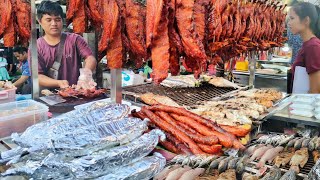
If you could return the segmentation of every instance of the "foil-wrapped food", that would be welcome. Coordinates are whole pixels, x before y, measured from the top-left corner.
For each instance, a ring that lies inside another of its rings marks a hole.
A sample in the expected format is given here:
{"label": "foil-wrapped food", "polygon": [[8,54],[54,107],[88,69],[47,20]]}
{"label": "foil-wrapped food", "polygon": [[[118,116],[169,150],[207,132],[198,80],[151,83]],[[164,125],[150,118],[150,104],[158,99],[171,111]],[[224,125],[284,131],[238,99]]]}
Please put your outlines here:
{"label": "foil-wrapped food", "polygon": [[[21,135],[16,134],[12,135],[13,139],[19,146],[14,149],[1,153],[0,163],[14,164],[18,162],[22,163],[19,167],[7,170],[2,176],[22,175],[29,178],[40,179],[78,179],[97,178],[105,176],[111,176],[120,170],[125,170],[133,176],[140,177],[151,177],[162,169],[165,163],[165,158],[161,156],[157,155],[145,158],[156,146],[159,140],[164,140],[165,136],[163,132],[155,129],[147,133],[143,134],[147,128],[147,121],[142,121],[136,118],[127,117],[129,107],[125,105],[109,104],[104,106],[92,104],[88,109],[84,109],[76,110],[42,123],[37,124],[29,128]],[[132,166],[134,169],[127,169]]]}

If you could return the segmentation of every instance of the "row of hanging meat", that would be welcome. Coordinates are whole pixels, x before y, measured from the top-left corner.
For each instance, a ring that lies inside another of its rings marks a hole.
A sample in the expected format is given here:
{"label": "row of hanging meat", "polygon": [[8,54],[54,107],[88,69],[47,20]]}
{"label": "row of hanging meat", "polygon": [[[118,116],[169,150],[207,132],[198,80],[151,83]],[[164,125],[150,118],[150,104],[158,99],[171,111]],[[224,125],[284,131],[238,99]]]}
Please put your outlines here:
{"label": "row of hanging meat", "polygon": [[[148,60],[152,59],[153,75],[154,82],[159,83],[166,78],[169,71],[173,75],[179,74],[181,60],[186,68],[193,71],[196,77],[207,69],[207,65],[228,60],[250,51],[265,50],[280,46],[286,40],[283,36],[286,15],[283,10],[285,6],[274,0],[254,0],[248,1],[240,0],[69,0],[67,6],[67,24],[73,23],[73,32],[78,33],[97,31],[99,38],[98,50],[100,59],[106,55],[109,68],[120,68],[129,61],[139,68]],[[30,37],[30,2],[26,0],[0,0],[0,38],[3,37],[5,46],[11,47],[17,44],[27,44]]]}
{"label": "row of hanging meat", "polygon": [[3,39],[5,48],[6,47],[12,47],[16,45],[16,44],[27,45],[30,38],[31,26],[31,9],[30,2],[27,0],[1,0],[0,3],[0,39],[4,38]]}
{"label": "row of hanging meat", "polygon": [[100,41],[98,46],[100,58],[106,55],[109,68],[120,68],[129,60],[133,61],[136,67],[141,67],[143,63],[150,59],[152,60],[153,71],[152,76],[155,82],[159,83],[166,78],[169,72],[174,75],[178,75],[180,68],[180,61],[184,61],[187,69],[191,69],[197,78],[202,72],[206,71],[209,64],[215,64],[246,53],[250,51],[267,50],[273,47],[281,46],[286,40],[283,36],[285,29],[285,19],[286,15],[284,12],[285,5],[280,5],[280,2],[273,0],[254,0],[250,1],[228,0],[107,0],[88,0],[86,11],[83,10],[83,0],[74,0],[80,2],[81,8],[76,8],[75,4],[69,3],[68,14],[72,12],[74,19],[73,18],[74,31],[79,32],[84,32],[86,26],[81,24],[82,30],[77,31],[76,25],[87,22],[82,19],[79,21],[76,10],[86,12],[90,25],[100,32]]}

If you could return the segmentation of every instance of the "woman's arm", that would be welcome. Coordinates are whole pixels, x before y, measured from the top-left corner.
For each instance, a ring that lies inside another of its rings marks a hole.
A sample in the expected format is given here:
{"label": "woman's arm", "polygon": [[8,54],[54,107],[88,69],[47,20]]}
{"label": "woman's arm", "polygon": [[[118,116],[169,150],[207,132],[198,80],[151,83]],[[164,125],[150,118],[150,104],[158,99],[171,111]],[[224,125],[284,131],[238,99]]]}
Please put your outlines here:
{"label": "woman's arm", "polygon": [[318,94],[320,93],[320,71],[316,71],[318,72],[315,72],[311,74],[309,74],[309,78],[310,86],[309,93]]}

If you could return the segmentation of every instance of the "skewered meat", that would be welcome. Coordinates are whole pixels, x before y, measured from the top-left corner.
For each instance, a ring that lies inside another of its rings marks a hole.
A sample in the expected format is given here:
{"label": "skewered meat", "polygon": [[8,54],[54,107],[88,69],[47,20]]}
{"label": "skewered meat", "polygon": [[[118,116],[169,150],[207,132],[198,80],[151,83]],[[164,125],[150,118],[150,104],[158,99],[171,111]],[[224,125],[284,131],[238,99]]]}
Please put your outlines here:
{"label": "skewered meat", "polygon": [[[186,109],[180,108],[172,107],[161,105],[155,105],[149,108],[150,110],[163,111],[170,113],[174,113],[180,116],[186,116],[190,118],[195,120],[201,124],[213,129],[214,131],[210,132],[215,134],[212,134],[216,136],[217,136],[219,140],[225,141],[224,142],[226,146],[224,147],[230,147],[229,141],[231,140],[231,144],[232,142],[234,148],[241,149],[245,148],[244,147],[235,136],[227,132],[220,127],[216,124],[211,121],[200,116],[191,112],[187,111]],[[202,133],[204,132],[200,132],[198,133]],[[194,121],[190,122],[193,123],[193,122]]]}
{"label": "skewered meat", "polygon": [[177,129],[181,131],[191,138],[193,140],[198,143],[200,143],[208,145],[213,145],[218,143],[218,140],[216,136],[203,136],[200,134],[196,132],[195,133],[191,131],[187,130],[190,128],[185,128],[180,125],[179,123],[175,122],[175,121],[170,115],[165,112],[156,112],[157,115],[168,123],[170,124]]}
{"label": "skewered meat", "polygon": [[171,126],[171,125],[160,118],[151,111],[144,107],[141,110],[142,112],[146,114],[146,115],[155,125],[159,127],[163,130],[170,133],[171,134],[181,141],[186,143],[189,147],[191,151],[195,154],[204,154],[204,153],[195,143],[192,139],[187,136],[182,132],[178,130]]}
{"label": "skewered meat", "polygon": [[168,150],[174,153],[179,153],[179,150],[178,149],[172,142],[168,141],[160,141],[160,144]]}

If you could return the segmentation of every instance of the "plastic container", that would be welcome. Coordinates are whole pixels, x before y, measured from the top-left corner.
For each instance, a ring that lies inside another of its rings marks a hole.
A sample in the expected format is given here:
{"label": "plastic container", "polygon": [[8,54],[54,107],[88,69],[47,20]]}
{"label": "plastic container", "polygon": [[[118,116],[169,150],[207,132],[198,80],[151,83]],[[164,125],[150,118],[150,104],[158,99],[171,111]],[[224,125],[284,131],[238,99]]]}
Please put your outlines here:
{"label": "plastic container", "polygon": [[45,105],[41,103],[37,102],[33,100],[23,100],[25,101],[20,101],[2,104],[0,104],[0,138],[6,137],[11,135],[11,134],[15,132],[20,133],[30,126],[31,126],[37,123],[48,119],[47,113],[49,108]]}
{"label": "plastic container", "polygon": [[1,90],[0,93],[0,104],[7,103],[15,101],[16,97],[16,89],[18,88],[10,88],[12,89],[5,90]]}

